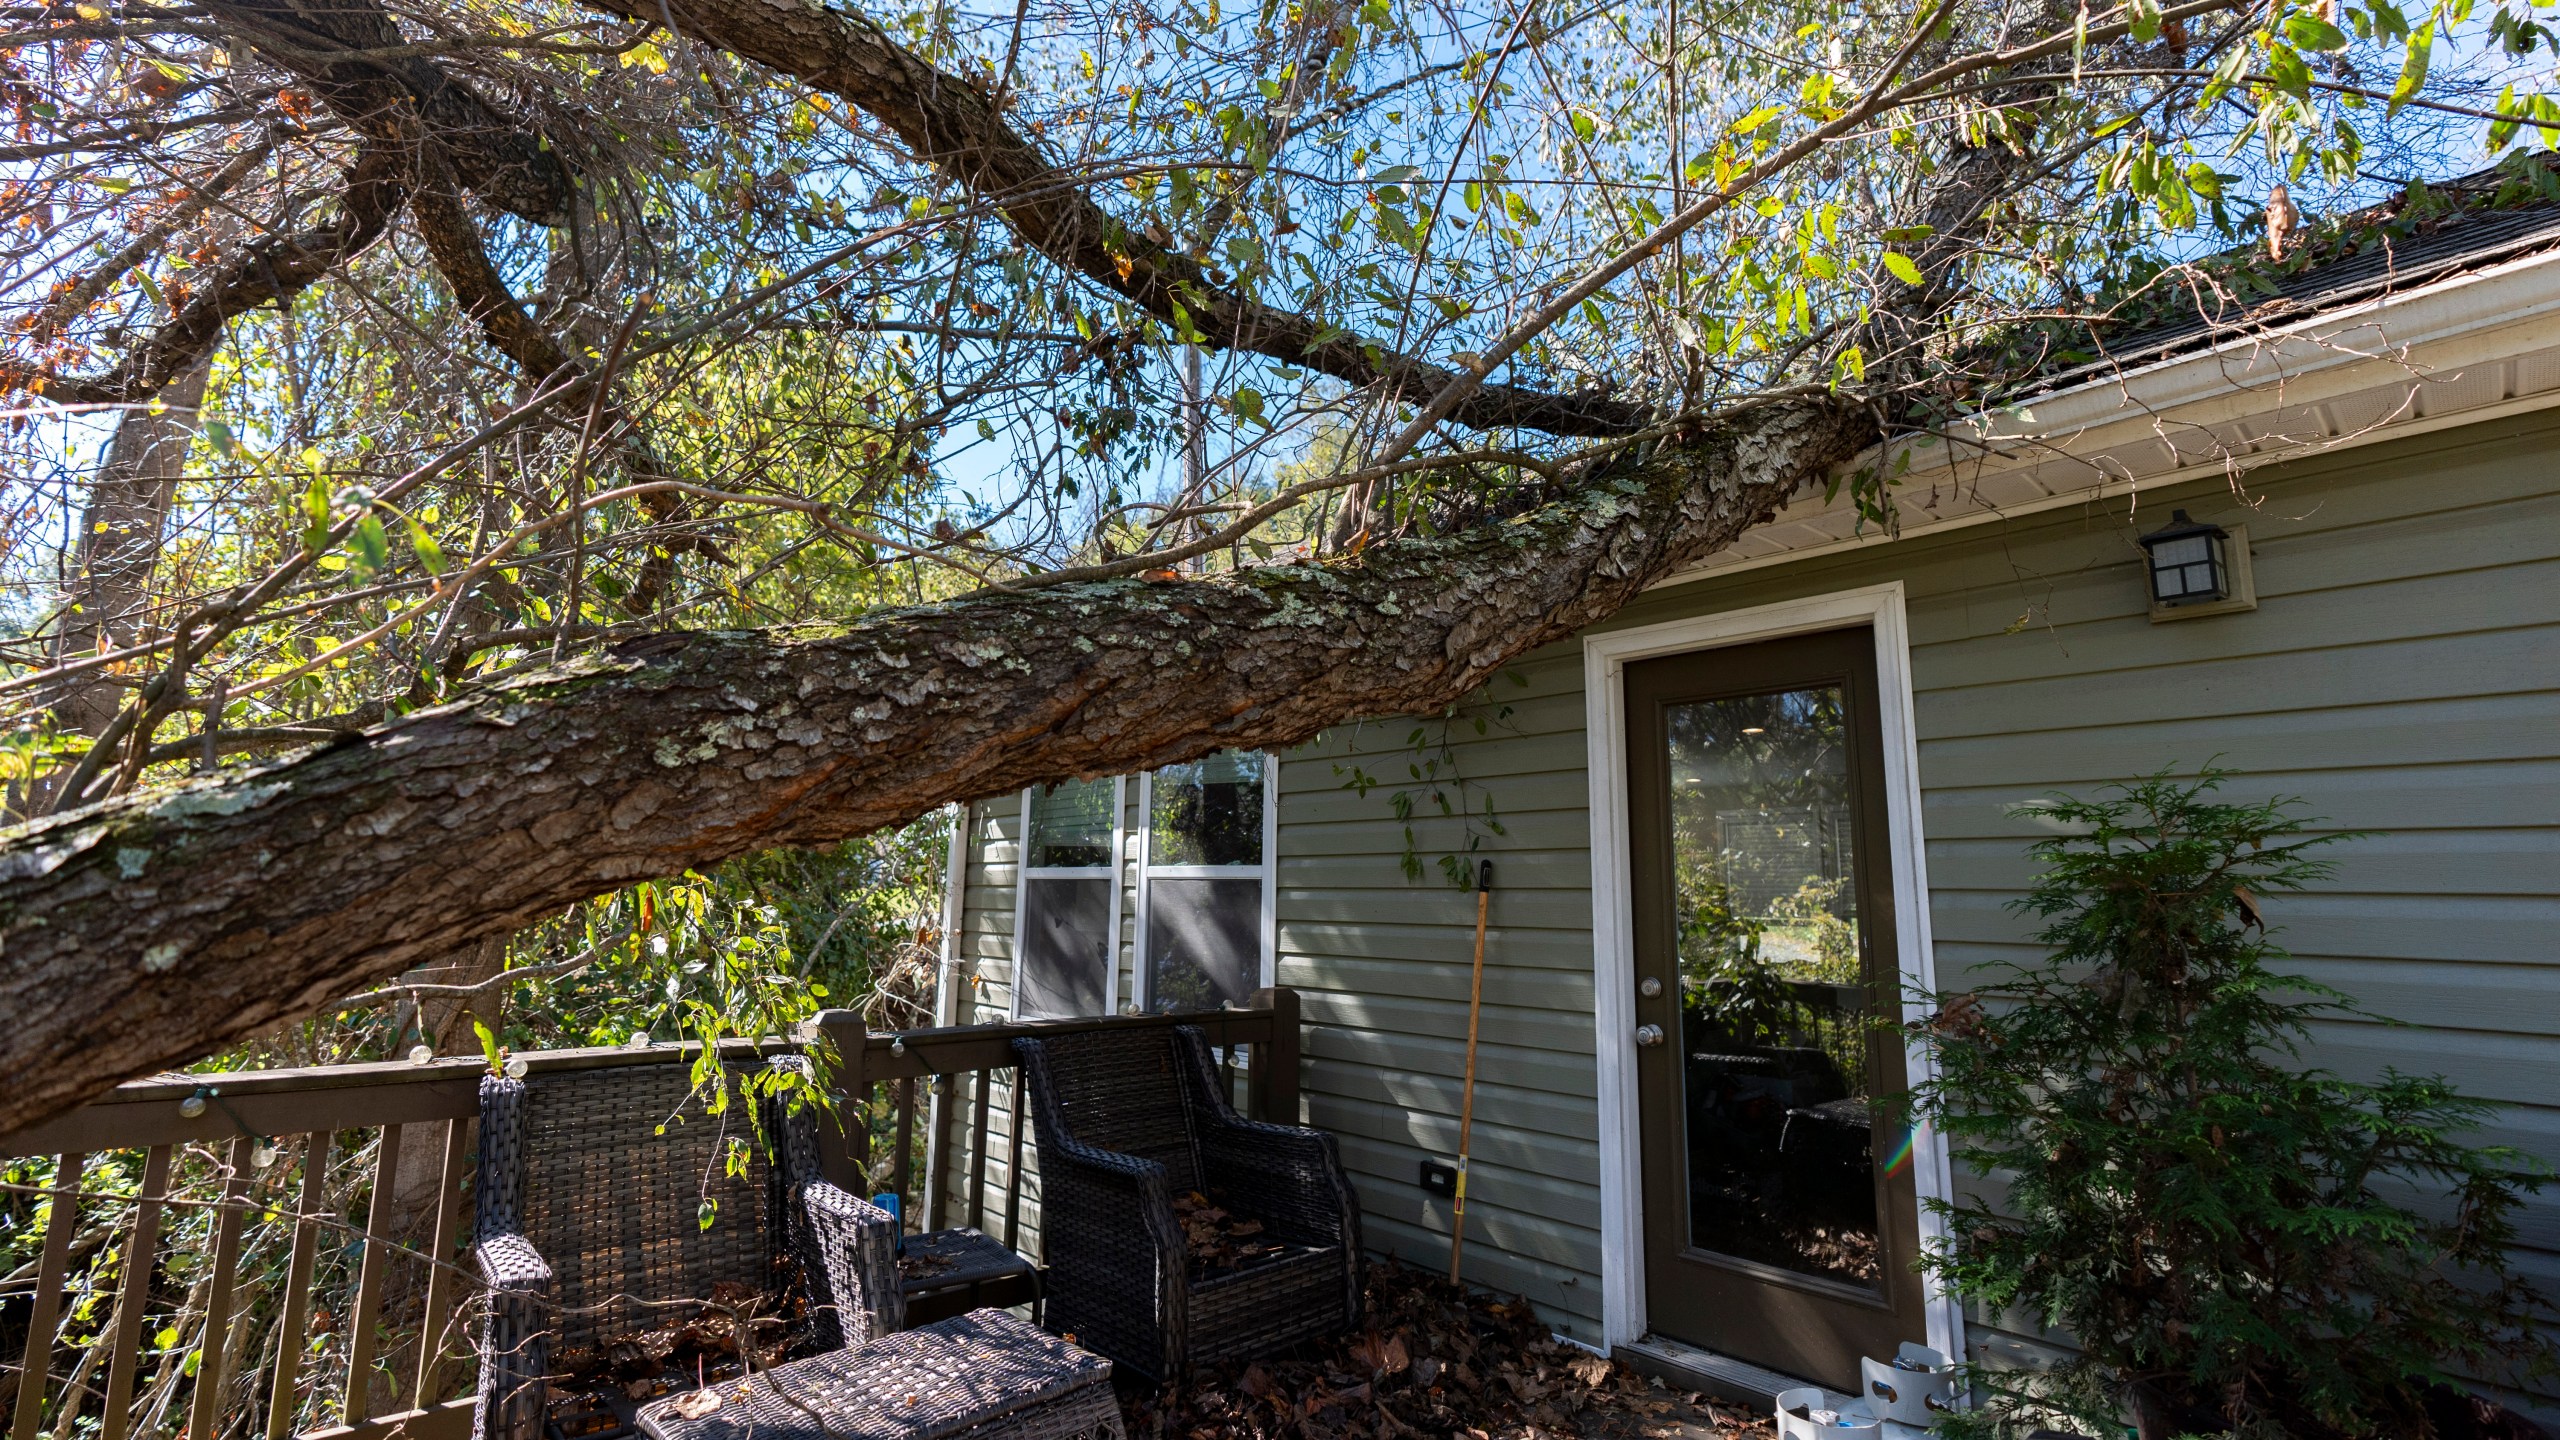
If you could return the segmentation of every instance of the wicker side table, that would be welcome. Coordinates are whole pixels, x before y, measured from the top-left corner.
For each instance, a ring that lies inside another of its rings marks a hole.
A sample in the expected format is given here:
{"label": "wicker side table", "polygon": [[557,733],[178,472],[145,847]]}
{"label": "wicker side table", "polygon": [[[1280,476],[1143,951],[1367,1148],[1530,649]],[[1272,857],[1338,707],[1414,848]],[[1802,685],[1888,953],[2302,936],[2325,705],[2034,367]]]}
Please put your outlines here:
{"label": "wicker side table", "polygon": [[898,1260],[906,1323],[915,1327],[982,1308],[1004,1309],[1038,1302],[1040,1291],[1037,1268],[1031,1261],[979,1230],[966,1227],[907,1236]]}
{"label": "wicker side table", "polygon": [[856,1348],[833,1351],[780,1366],[744,1380],[711,1387],[721,1403],[698,1418],[686,1418],[678,1408],[684,1396],[653,1401],[638,1411],[638,1427],[655,1440],[1125,1440],[1124,1423],[1110,1382],[1111,1364],[1000,1311],[982,1310],[921,1328],[890,1334]]}

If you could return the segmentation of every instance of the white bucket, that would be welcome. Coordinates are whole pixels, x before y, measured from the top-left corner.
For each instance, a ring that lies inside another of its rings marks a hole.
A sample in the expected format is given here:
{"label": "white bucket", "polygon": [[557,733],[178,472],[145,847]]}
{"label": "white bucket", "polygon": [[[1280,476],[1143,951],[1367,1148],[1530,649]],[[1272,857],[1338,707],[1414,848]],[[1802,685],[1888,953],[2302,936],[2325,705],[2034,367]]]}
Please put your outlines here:
{"label": "white bucket", "polygon": [[1895,1423],[1924,1429],[1932,1427],[1953,1408],[1958,1372],[1943,1353],[1925,1346],[1904,1342],[1892,1363],[1868,1358],[1861,1360],[1864,1394],[1859,1398],[1876,1414]]}
{"label": "white bucket", "polygon": [[1882,1435],[1882,1423],[1869,1407],[1856,1398],[1838,1395],[1817,1386],[1782,1391],[1775,1397],[1776,1425],[1779,1440],[1865,1440]]}

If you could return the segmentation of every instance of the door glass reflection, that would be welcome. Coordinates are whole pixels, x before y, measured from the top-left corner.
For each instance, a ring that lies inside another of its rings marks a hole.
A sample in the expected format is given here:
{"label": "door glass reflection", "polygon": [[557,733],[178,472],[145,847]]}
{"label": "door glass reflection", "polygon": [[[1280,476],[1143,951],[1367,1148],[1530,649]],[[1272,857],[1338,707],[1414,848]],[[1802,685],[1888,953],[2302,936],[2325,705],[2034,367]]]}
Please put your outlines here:
{"label": "door glass reflection", "polygon": [[1852,849],[1850,766],[1840,687],[1831,686],[1676,705],[1666,712],[1691,1243],[1702,1249],[1872,1288],[1881,1283],[1868,1053],[1870,1038]]}

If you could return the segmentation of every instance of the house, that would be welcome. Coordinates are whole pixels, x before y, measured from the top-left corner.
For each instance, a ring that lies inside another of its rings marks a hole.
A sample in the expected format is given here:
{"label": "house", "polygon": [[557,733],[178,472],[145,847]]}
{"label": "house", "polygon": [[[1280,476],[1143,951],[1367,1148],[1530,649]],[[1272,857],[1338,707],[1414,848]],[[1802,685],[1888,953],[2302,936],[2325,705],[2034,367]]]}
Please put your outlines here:
{"label": "house", "polygon": [[[1781,1375],[1850,1383],[1856,1357],[1902,1340],[2029,1361],[2046,1341],[2018,1318],[1967,1312],[1907,1268],[1930,1228],[1916,1201],[1957,1184],[1935,1135],[1873,1134],[1861,1098],[1903,1084],[1907,1056],[1865,1048],[1846,1021],[1874,996],[1959,984],[1971,965],[2021,953],[2029,924],[2003,907],[2030,881],[2028,799],[2211,762],[2243,773],[2235,793],[2300,795],[2311,813],[2362,832],[2333,881],[2273,916],[2302,970],[2407,1025],[2327,1025],[2313,1058],[2342,1072],[2432,1071],[2501,1106],[2490,1136],[2560,1162],[2560,388],[2560,205],[2529,201],[2366,243],[2204,323],[2193,314],[1907,451],[1899,531],[1883,532],[1817,491],[1599,627],[1528,655],[1452,715],[1348,724],[1289,754],[1235,756],[976,803],[953,842],[947,996],[951,1022],[1217,1004],[1277,982],[1305,997],[1305,1115],[1338,1135],[1376,1250],[1445,1265],[1452,1206],[1425,1181],[1456,1154],[1476,898],[1456,877],[1493,861],[1465,1265],[1469,1280],[1526,1294],[1564,1337],[1746,1389]],[[1674,946],[1728,947],[1748,931],[1784,992],[1818,1020],[1779,1044],[1732,1027],[1683,1036]],[[2560,1202],[2545,1194],[2526,1217],[2525,1272],[2560,1281]]]}

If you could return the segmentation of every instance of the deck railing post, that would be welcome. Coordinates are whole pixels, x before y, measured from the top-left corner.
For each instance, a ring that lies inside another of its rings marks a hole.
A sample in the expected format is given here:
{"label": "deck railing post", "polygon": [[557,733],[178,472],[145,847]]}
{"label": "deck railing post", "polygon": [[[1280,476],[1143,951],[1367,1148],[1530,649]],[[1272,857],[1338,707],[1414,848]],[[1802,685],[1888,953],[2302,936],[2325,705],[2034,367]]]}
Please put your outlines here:
{"label": "deck railing post", "polygon": [[54,1344],[55,1328],[65,1288],[71,1244],[80,1227],[79,1181],[86,1163],[85,1152],[67,1152],[58,1157],[38,1275],[30,1306],[28,1337],[18,1383],[11,1440],[33,1440],[38,1433]]}
{"label": "deck railing post", "polygon": [[1286,1125],[1300,1125],[1301,1002],[1298,993],[1290,987],[1270,987],[1255,992],[1251,1007],[1270,1010],[1270,1038],[1258,1045],[1248,1079],[1250,1104],[1256,1118]]}
{"label": "deck railing post", "polygon": [[866,1198],[870,1195],[868,1169],[870,1080],[865,1072],[868,1032],[862,1016],[854,1010],[832,1009],[819,1012],[811,1023],[833,1045],[835,1069],[826,1081],[835,1098],[832,1114],[820,1118],[820,1170],[823,1177],[841,1189]]}

